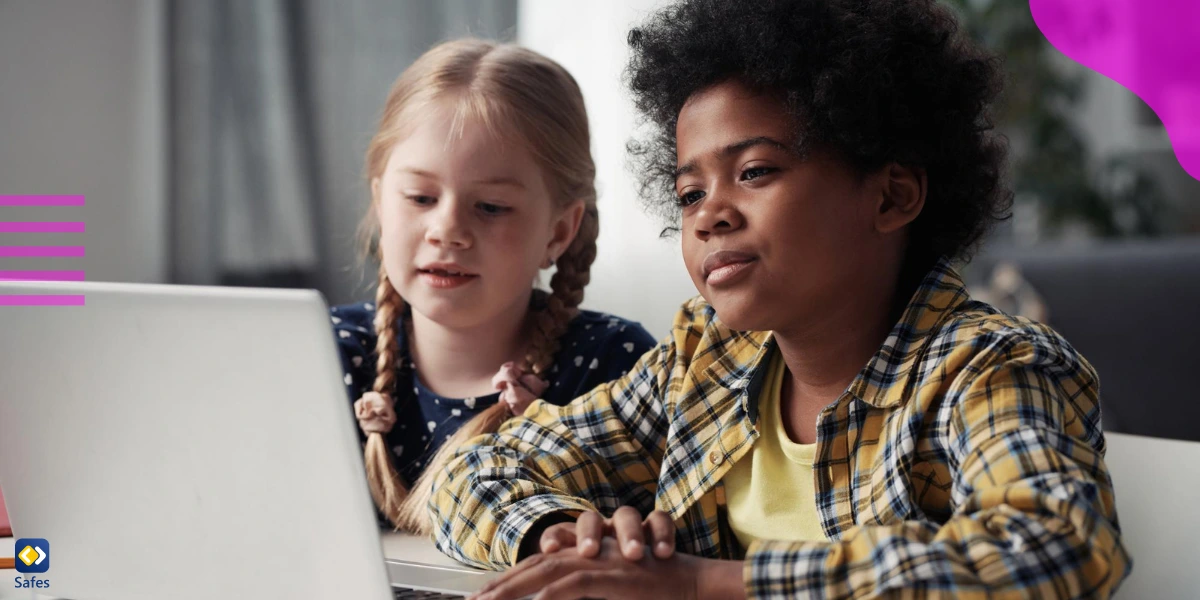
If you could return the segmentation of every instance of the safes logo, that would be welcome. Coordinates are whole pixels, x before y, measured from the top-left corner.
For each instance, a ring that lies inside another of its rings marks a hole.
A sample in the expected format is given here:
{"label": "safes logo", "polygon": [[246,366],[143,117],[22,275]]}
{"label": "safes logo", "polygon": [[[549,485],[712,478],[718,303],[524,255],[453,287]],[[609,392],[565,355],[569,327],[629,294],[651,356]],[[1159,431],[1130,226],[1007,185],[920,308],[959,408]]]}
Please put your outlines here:
{"label": "safes logo", "polygon": [[50,544],[46,539],[38,538],[20,538],[15,541],[14,554],[16,558],[14,566],[17,572],[27,574],[23,577],[14,577],[15,588],[49,588],[50,580],[28,575],[29,574],[46,573],[50,566]]}
{"label": "safes logo", "polygon": [[46,573],[50,567],[49,544],[47,540],[39,538],[22,538],[15,541],[15,555],[18,560],[15,566],[17,571],[23,573]]}

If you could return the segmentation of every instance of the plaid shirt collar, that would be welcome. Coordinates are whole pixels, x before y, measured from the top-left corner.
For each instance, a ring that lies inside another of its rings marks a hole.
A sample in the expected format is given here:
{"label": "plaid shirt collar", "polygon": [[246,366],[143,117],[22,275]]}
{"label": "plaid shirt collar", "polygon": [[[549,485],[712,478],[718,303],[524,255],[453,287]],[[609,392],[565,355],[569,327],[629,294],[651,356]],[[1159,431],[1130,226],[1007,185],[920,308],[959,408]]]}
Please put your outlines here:
{"label": "plaid shirt collar", "polygon": [[[920,363],[926,345],[932,341],[931,332],[936,331],[969,297],[963,281],[947,259],[942,259],[920,282],[900,317],[881,346],[847,388],[846,393],[859,400],[879,408],[895,407],[904,403],[910,397],[912,372]],[[713,365],[705,372],[732,394],[742,393],[742,408],[752,424],[757,422],[757,405],[772,353],[778,349],[772,332],[733,332],[731,337],[734,344],[739,339],[758,348],[749,362],[718,369]],[[895,393],[899,386],[905,393]]]}
{"label": "plaid shirt collar", "polygon": [[[731,330],[712,319],[712,329],[705,332],[691,368],[704,375],[682,391],[680,417],[692,432],[677,439],[689,442],[665,456],[663,472],[681,474],[680,484],[663,486],[658,489],[658,506],[678,518],[705,494],[716,487],[724,471],[722,463],[735,462],[749,452],[758,436],[755,426],[760,391],[767,374],[771,355],[778,349],[772,332]],[[969,298],[962,280],[947,260],[941,260],[924,276],[888,337],[848,387],[846,393],[875,407],[896,408],[912,395],[914,375],[936,330]],[[837,431],[819,427],[817,444],[828,444],[837,436]],[[713,307],[705,305],[704,311],[714,311]],[[931,367],[938,361],[924,361]]]}

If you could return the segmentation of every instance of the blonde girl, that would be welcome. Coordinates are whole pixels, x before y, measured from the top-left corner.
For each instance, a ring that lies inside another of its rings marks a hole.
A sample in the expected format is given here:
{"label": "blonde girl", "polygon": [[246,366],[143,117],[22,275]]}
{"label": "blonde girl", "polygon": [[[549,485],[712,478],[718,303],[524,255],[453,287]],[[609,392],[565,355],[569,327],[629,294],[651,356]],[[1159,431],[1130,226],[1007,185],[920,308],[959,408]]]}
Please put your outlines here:
{"label": "blonde girl", "polygon": [[[368,250],[380,263],[374,301],[333,308],[332,317],[342,354],[346,385],[365,441],[365,462],[372,495],[383,516],[399,529],[428,534],[427,505],[432,473],[467,439],[493,430],[538,397],[559,405],[625,373],[655,341],[639,324],[580,308],[596,251],[598,216],[587,117],[578,84],[560,65],[526,48],[469,39],[442,44],[425,53],[398,78],[387,97],[380,123],[365,155],[372,200],[363,225]],[[548,293],[534,288],[540,270],[555,268]]]}

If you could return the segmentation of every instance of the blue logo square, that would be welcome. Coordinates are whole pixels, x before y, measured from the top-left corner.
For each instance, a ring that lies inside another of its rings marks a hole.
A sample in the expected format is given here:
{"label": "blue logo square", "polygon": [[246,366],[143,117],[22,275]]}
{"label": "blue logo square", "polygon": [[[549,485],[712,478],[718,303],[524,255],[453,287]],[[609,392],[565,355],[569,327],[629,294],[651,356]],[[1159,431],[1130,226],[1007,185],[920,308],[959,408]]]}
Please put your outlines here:
{"label": "blue logo square", "polygon": [[14,546],[15,568],[18,573],[46,573],[50,566],[50,545],[46,539],[38,538],[21,538],[16,540]]}

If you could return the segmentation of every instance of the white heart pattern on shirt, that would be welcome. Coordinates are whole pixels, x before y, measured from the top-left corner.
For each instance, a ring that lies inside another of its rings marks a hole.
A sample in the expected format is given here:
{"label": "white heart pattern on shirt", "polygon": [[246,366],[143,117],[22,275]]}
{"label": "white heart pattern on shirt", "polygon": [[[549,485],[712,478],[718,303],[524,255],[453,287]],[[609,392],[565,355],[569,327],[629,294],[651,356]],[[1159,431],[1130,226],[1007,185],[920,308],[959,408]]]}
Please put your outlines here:
{"label": "white heart pattern on shirt", "polygon": [[428,421],[427,426],[430,432],[431,432],[435,429],[437,424],[433,421]]}
{"label": "white heart pattern on shirt", "polygon": [[452,417],[453,416],[458,417],[462,414],[460,409],[455,408],[451,410]]}
{"label": "white heart pattern on shirt", "polygon": [[337,324],[341,323],[341,319],[339,317],[333,316],[331,319],[333,324]]}
{"label": "white heart pattern on shirt", "polygon": [[597,369],[599,364],[598,360],[597,358],[593,358],[593,359],[589,366],[589,369]]}
{"label": "white heart pattern on shirt", "polygon": [[468,409],[475,409],[476,399],[475,397],[465,398],[463,402]]}
{"label": "white heart pattern on shirt", "polygon": [[350,337],[351,336],[350,332],[349,332],[345,330],[339,330],[338,333],[339,337],[345,339]]}
{"label": "white heart pattern on shirt", "polygon": [[577,367],[581,366],[583,361],[583,357],[578,355],[575,359],[574,363]]}
{"label": "white heart pattern on shirt", "polygon": [[351,374],[347,373],[344,377],[344,381],[346,385],[352,385],[353,383],[353,379]]}
{"label": "white heart pattern on shirt", "polygon": [[402,445],[398,445],[393,447],[392,451],[396,454],[394,455],[400,456],[403,454],[404,446]]}
{"label": "white heart pattern on shirt", "polygon": [[626,342],[628,343],[623,344],[623,346],[626,350],[628,353],[632,353],[634,349],[634,344],[630,342]]}
{"label": "white heart pattern on shirt", "polygon": [[352,360],[352,364],[356,367],[361,367],[361,366],[363,362],[363,358],[359,356],[355,356],[350,360]]}

